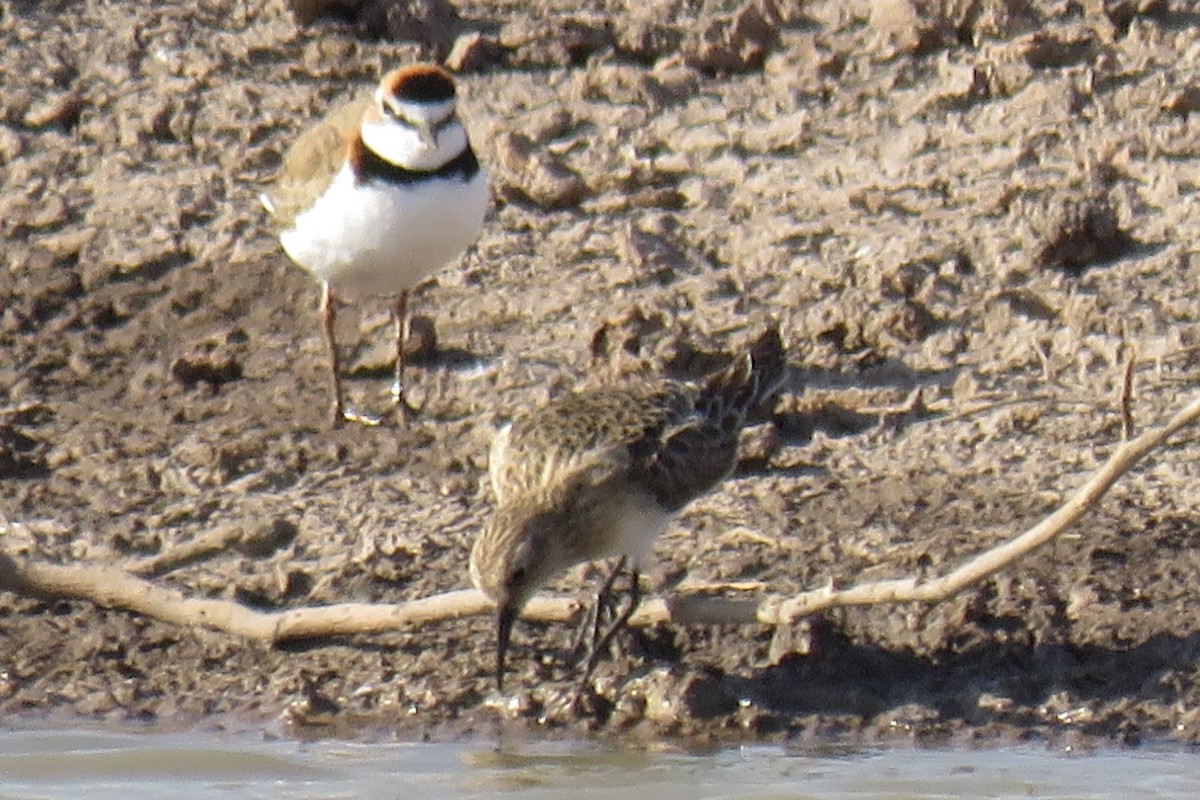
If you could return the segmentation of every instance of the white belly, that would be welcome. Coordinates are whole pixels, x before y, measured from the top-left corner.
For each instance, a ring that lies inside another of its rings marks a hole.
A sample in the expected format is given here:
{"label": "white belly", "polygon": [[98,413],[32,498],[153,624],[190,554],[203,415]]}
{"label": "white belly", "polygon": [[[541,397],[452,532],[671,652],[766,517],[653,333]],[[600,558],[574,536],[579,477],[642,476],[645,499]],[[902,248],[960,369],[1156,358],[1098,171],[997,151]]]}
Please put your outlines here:
{"label": "white belly", "polygon": [[619,509],[614,509],[612,521],[613,529],[612,548],[604,555],[611,556],[624,555],[635,568],[644,564],[657,539],[667,528],[673,516],[665,511],[649,497],[641,494],[631,494],[626,496]]}
{"label": "white belly", "polygon": [[282,246],[290,258],[315,276],[330,283],[336,292],[352,294],[394,294],[411,287],[455,258],[477,238],[489,202],[486,178],[482,168],[468,183],[453,178],[437,179],[403,186],[374,182],[355,186],[351,171],[344,166],[326,191],[309,210],[297,216],[292,227],[280,235]]}

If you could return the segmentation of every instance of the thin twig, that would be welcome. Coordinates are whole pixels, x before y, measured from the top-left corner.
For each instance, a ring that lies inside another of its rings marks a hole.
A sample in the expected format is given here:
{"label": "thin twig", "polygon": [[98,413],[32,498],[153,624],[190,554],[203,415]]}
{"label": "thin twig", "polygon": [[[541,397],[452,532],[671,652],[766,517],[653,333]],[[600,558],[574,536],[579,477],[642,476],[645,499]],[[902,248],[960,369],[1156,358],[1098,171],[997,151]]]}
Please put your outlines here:
{"label": "thin twig", "polygon": [[[102,607],[126,610],[178,625],[205,627],[264,642],[275,643],[291,640],[378,633],[411,628],[422,624],[482,614],[493,609],[492,602],[476,590],[453,591],[399,604],[348,603],[271,612],[259,611],[229,600],[192,598],[127,573],[114,566],[94,564],[62,565],[35,562],[0,551],[0,588],[33,597],[90,601]],[[532,598],[526,616],[549,621],[567,621],[578,611],[579,604],[548,598]]]}
{"label": "thin twig", "polygon": [[242,529],[236,526],[222,525],[167,551],[139,560],[126,567],[131,574],[146,577],[158,577],[174,570],[201,562],[228,550],[242,537]]}
{"label": "thin twig", "polygon": [[1132,344],[1127,344],[1122,348],[1126,350],[1126,358],[1124,366],[1120,402],[1122,421],[1122,440],[1127,441],[1135,435],[1133,412],[1134,373],[1137,354],[1136,346]]}
{"label": "thin twig", "polygon": [[143,577],[157,577],[177,569],[192,565],[231,551],[258,558],[263,558],[288,545],[298,533],[298,526],[284,519],[276,519],[267,524],[249,529],[239,525],[222,525],[204,534],[158,554],[132,563],[127,568],[128,572]]}
{"label": "thin twig", "polygon": [[[200,626],[272,643],[296,639],[380,633],[492,612],[492,603],[475,590],[453,591],[399,604],[344,604],[271,612],[258,611],[227,600],[190,598],[111,566],[94,564],[64,565],[41,563],[0,551],[0,589],[43,598],[85,600],[107,608],[123,609],[184,626]],[[1000,571],[1056,537],[1094,506],[1116,481],[1179,430],[1200,420],[1199,398],[1175,414],[1168,422],[1120,445],[1096,473],[1059,508],[1034,527],[1011,540],[986,551],[943,576],[924,581],[909,577],[839,588],[832,585],[790,597],[775,595],[745,600],[685,594],[645,601],[629,622],[635,626],[667,622],[703,624],[785,624],[829,607],[902,602],[937,602],[950,597]],[[523,612],[524,618],[556,622],[574,619],[581,606],[575,597],[534,596]]]}
{"label": "thin twig", "polygon": [[1096,473],[1061,506],[1033,528],[1010,540],[986,551],[939,578],[922,582],[913,577],[865,584],[841,589],[830,587],[784,599],[774,597],[764,599],[756,613],[758,621],[773,624],[785,623],[832,606],[863,605],[885,602],[936,602],[946,599],[992,575],[1055,538],[1093,507],[1116,481],[1178,430],[1194,423],[1200,416],[1200,399],[1195,399],[1164,424],[1120,445]]}

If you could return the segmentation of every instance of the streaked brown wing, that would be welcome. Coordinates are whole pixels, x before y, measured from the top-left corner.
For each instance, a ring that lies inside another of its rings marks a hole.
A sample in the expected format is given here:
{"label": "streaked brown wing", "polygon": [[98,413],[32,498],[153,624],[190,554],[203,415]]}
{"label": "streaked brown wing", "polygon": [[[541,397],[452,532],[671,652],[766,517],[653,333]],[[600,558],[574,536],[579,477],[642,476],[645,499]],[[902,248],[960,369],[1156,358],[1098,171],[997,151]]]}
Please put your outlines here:
{"label": "streaked brown wing", "polygon": [[650,488],[658,503],[667,511],[675,512],[728,476],[735,464],[738,440],[737,431],[717,424],[700,414],[695,414],[679,424],[662,432],[655,442],[646,441],[632,469],[635,478]]}
{"label": "streaked brown wing", "polygon": [[361,99],[344,104],[300,135],[286,153],[276,178],[276,184],[269,193],[278,222],[285,227],[327,188],[346,157],[349,140],[355,135],[370,100]]}
{"label": "streaked brown wing", "polygon": [[501,497],[538,487],[551,473],[584,468],[598,458],[612,464],[617,452],[629,450],[630,457],[618,459],[633,464],[641,454],[657,450],[664,431],[691,410],[691,398],[686,388],[670,383],[605,387],[559,397],[541,409],[520,416],[513,422],[502,447],[493,447],[493,454],[501,458],[491,465],[493,484]]}

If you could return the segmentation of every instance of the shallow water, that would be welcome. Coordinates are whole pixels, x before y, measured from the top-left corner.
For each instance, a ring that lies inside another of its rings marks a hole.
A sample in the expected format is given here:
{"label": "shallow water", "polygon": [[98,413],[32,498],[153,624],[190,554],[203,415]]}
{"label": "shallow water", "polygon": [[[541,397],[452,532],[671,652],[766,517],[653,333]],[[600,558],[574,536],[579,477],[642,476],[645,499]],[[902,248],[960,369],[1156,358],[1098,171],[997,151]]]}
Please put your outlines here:
{"label": "shallow water", "polygon": [[564,798],[776,798],[1191,798],[1200,784],[1200,755],[1181,749],[1116,750],[1078,754],[1033,747],[986,750],[887,749],[839,749],[796,751],[777,746],[743,747],[698,756],[673,750],[645,752],[586,743],[450,744],[303,742],[245,734],[194,733],[150,734],[55,730],[0,731],[0,800],[78,798],[105,800],[240,798],[466,798],[479,797]]}

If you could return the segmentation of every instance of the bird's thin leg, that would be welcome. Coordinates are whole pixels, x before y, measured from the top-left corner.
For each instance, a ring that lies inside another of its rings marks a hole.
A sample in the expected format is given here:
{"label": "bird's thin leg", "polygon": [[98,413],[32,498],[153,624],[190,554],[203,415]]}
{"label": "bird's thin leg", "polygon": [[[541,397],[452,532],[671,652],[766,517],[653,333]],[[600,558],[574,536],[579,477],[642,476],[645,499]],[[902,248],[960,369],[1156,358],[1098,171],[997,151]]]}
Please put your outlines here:
{"label": "bird's thin leg", "polygon": [[[585,667],[580,683],[586,684],[590,677],[601,656],[606,652],[614,637],[626,624],[640,604],[640,575],[638,569],[631,566],[629,570],[630,581],[629,600],[627,607],[620,612],[606,631],[595,642]],[[614,575],[625,563],[626,559],[622,558]]]}
{"label": "bird's thin leg", "polygon": [[595,647],[601,636],[601,632],[604,622],[604,609],[611,603],[613,586],[627,559],[622,555],[615,563],[598,592],[594,604],[590,605],[579,627],[573,652],[573,658],[580,663],[590,660]]}
{"label": "bird's thin leg", "polygon": [[320,312],[323,330],[328,350],[331,381],[332,400],[331,411],[332,423],[335,428],[339,426],[345,421],[343,398],[340,377],[340,362],[335,337],[336,312],[334,296],[329,281],[322,281],[321,286]]}
{"label": "bird's thin leg", "polygon": [[392,313],[392,317],[395,339],[395,369],[391,395],[393,406],[398,407],[406,418],[412,411],[406,401],[406,390],[404,382],[405,350],[410,331],[407,309],[409,293],[407,289],[399,294]]}
{"label": "bird's thin leg", "polygon": [[599,627],[598,616],[600,612],[598,602],[588,604],[576,632],[574,644],[571,651],[571,658],[573,662],[581,663],[590,656],[590,647],[596,638],[596,631]]}
{"label": "bird's thin leg", "polygon": [[619,601],[614,592],[614,586],[621,573],[626,567],[628,562],[626,556],[621,556],[614,565],[613,569],[597,594],[596,608],[590,640],[590,658],[597,658],[594,654],[603,636],[602,632],[605,621],[605,613],[611,610],[614,620],[619,614],[614,610],[618,607]]}

